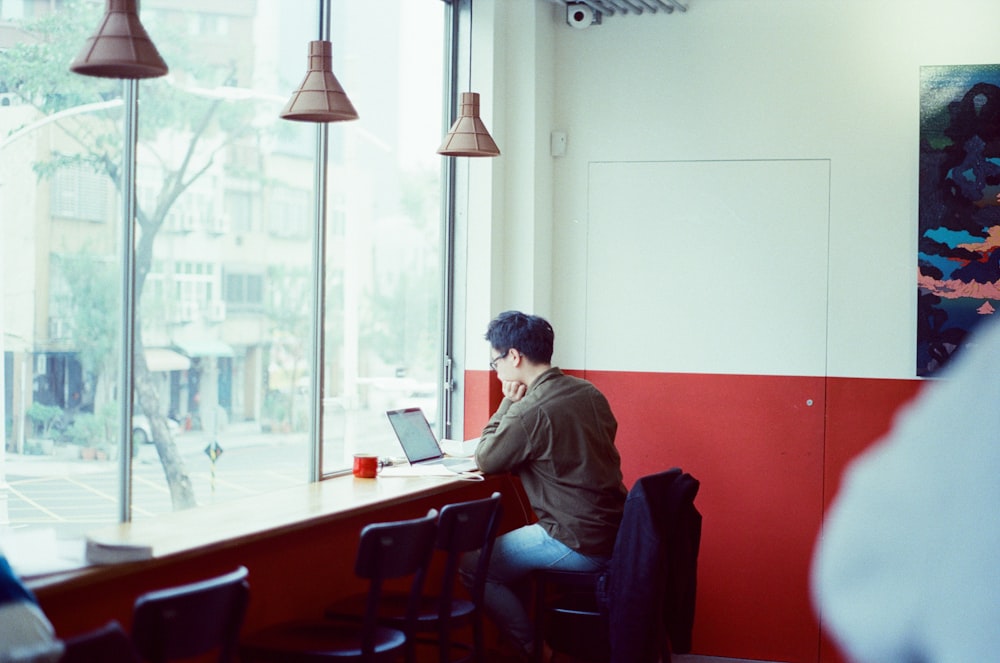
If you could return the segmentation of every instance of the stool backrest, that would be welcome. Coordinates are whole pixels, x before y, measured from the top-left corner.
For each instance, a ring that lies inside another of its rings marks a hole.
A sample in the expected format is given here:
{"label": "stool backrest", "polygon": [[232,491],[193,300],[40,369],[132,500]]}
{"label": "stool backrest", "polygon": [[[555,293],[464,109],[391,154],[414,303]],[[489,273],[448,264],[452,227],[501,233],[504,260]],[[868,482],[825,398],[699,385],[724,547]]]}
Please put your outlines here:
{"label": "stool backrest", "polygon": [[490,497],[471,501],[446,505],[442,508],[438,526],[437,548],[446,552],[447,556],[442,581],[441,601],[442,611],[451,604],[459,563],[463,553],[475,550],[481,551],[474,581],[470,589],[473,601],[477,606],[481,605],[485,584],[486,572],[502,514],[501,494],[495,491]]}
{"label": "stool backrest", "polygon": [[64,650],[59,663],[139,663],[139,659],[128,635],[117,621],[113,620],[103,626],[88,632],[67,638],[63,640]]}
{"label": "stool backrest", "polygon": [[249,599],[249,587],[246,568],[241,566],[232,572],[197,582],[148,592],[137,598],[133,610],[132,641],[143,659],[157,663],[189,658],[217,650],[219,663],[225,663],[234,660],[237,642]]}
{"label": "stool backrest", "polygon": [[362,629],[362,651],[371,653],[373,647],[383,580],[412,576],[406,620],[412,624],[419,604],[437,532],[437,510],[431,509],[425,517],[410,520],[371,524],[364,527],[361,533],[354,574],[370,581]]}

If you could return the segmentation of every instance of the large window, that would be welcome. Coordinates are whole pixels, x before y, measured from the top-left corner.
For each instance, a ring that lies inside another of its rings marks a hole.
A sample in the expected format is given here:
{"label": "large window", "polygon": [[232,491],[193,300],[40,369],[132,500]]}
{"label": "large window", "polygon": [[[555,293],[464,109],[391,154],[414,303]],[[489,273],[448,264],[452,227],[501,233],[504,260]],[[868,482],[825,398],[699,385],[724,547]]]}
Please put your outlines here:
{"label": "large window", "polygon": [[[143,0],[142,20],[171,70],[167,77],[138,82],[134,310],[132,461],[122,467],[123,322],[127,298],[122,220],[124,120],[129,105],[123,82],[77,76],[65,67],[99,23],[104,2],[25,0],[23,12],[1,17],[13,38],[0,45],[0,87],[9,103],[0,108],[0,204],[2,224],[3,454],[0,469],[0,526],[48,527],[68,536],[126,517],[142,519],[283,487],[347,469],[352,453],[401,454],[383,411],[419,403],[433,421],[438,409],[442,305],[441,158],[434,153],[441,137],[445,4],[437,0],[327,1],[335,72],[360,114],[359,121],[318,126],[277,119],[280,109],[305,75],[309,41],[318,38],[320,10],[292,11],[281,0],[207,0],[191,10],[168,0]],[[325,172],[326,232],[317,232],[318,172]]]}

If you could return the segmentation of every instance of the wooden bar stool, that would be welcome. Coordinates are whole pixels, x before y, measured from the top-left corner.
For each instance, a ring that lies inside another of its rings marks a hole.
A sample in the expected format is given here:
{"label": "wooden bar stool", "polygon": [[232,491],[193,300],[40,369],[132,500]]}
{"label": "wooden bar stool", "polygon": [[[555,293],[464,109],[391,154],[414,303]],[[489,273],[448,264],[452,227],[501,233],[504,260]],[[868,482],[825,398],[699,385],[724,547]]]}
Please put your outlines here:
{"label": "wooden bar stool", "polygon": [[[437,511],[432,509],[425,517],[411,520],[367,525],[361,532],[355,568],[355,575],[370,581],[361,622],[340,622],[329,620],[298,621],[282,623],[251,634],[240,642],[240,657],[243,662],[297,663],[334,660],[391,661],[412,650],[408,636],[412,629],[437,531]],[[379,625],[378,618],[383,580],[412,576],[407,602],[405,628],[395,628]]]}
{"label": "wooden bar stool", "polygon": [[[472,660],[484,661],[484,640],[481,608],[487,568],[501,517],[501,494],[496,492],[487,498],[446,505],[440,511],[435,548],[444,554],[444,569],[438,591],[434,594],[422,598],[414,623],[414,642],[438,646],[440,663],[455,663]],[[406,628],[408,596],[402,593],[384,593],[381,600],[380,623],[402,629]],[[471,600],[456,596],[459,563],[463,554],[474,550],[482,550],[473,585],[470,589]],[[363,614],[363,597],[349,597],[328,607],[326,613],[327,618],[360,621]],[[453,630],[467,625],[472,625],[473,639],[472,644],[453,641]],[[452,652],[455,648],[465,653],[461,658],[453,659]]]}

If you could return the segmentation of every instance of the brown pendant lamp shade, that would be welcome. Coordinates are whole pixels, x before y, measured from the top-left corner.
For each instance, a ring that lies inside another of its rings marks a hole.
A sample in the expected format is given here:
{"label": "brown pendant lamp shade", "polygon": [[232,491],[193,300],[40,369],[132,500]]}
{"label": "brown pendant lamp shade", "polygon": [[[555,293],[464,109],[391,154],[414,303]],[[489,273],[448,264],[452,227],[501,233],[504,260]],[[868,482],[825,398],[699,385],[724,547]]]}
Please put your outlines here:
{"label": "brown pendant lamp shade", "polygon": [[460,113],[437,152],[442,155],[449,156],[482,157],[495,157],[501,155],[499,150],[479,116],[479,93],[465,92],[461,96]]}
{"label": "brown pendant lamp shade", "polygon": [[332,43],[326,40],[310,41],[307,73],[303,81],[280,114],[281,119],[311,122],[332,122],[358,119],[358,114],[332,71]]}
{"label": "brown pendant lamp shade", "polygon": [[107,0],[106,12],[98,29],[88,40],[70,67],[71,71],[84,75],[98,77],[128,79],[154,78],[167,74],[168,68],[140,21],[137,6],[137,0]]}

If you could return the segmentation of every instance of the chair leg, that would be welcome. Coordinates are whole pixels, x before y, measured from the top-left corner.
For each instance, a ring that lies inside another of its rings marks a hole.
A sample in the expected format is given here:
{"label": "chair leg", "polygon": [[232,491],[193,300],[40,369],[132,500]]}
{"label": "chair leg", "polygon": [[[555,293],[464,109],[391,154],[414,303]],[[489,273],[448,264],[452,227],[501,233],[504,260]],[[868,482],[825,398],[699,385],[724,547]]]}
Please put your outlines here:
{"label": "chair leg", "polygon": [[451,645],[449,634],[449,630],[446,624],[442,623],[439,633],[438,639],[439,659],[440,663],[448,663],[450,659]]}
{"label": "chair leg", "polygon": [[406,633],[406,640],[403,649],[403,658],[406,663],[417,663],[416,650],[415,633]]}
{"label": "chair leg", "polygon": [[481,614],[477,613],[472,619],[474,656],[473,657],[476,663],[485,663],[485,641],[483,620]]}

